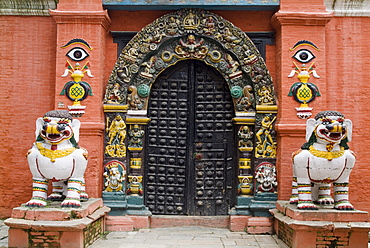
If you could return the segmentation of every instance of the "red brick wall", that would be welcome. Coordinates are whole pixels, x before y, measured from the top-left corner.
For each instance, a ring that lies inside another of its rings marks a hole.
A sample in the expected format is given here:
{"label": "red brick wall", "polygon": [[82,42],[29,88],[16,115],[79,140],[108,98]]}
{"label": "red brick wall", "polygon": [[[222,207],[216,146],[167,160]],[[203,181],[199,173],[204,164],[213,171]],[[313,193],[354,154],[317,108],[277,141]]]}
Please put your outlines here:
{"label": "red brick wall", "polygon": [[[1,134],[0,173],[0,218],[9,217],[12,208],[26,202],[31,196],[32,177],[24,156],[34,141],[35,119],[55,107],[55,99],[62,99],[68,104],[64,97],[58,96],[59,89],[64,83],[56,73],[62,73],[64,69],[60,62],[63,55],[57,40],[57,25],[52,17],[0,16],[0,32],[3,36],[0,40],[0,63],[1,97],[0,106],[2,130]],[[292,42],[281,46],[267,46],[266,63],[275,82],[280,108],[284,114],[277,122],[294,123],[304,126],[305,121],[297,118],[295,109],[298,105],[292,98],[287,96],[289,88],[294,81],[286,78],[291,69],[291,61],[279,61],[280,54],[289,52],[285,49],[290,47],[299,39],[309,39],[327,48],[316,55],[319,61],[317,71],[322,78],[315,81],[323,95],[312,103],[313,115],[322,110],[333,109],[340,111],[354,122],[353,140],[349,145],[357,154],[357,162],[350,181],[350,198],[357,209],[370,211],[370,200],[365,196],[370,194],[370,172],[366,163],[369,156],[370,130],[365,117],[369,108],[366,101],[370,86],[365,75],[368,64],[369,39],[370,19],[357,17],[334,17],[325,28],[325,38],[315,37],[314,33],[304,33],[297,28],[296,32],[287,33],[287,37],[282,37]],[[86,175],[88,193],[93,197],[99,197],[101,192],[102,140],[97,127],[102,124],[102,111],[100,106],[103,97],[105,84],[116,61],[117,46],[109,35],[105,44],[104,41],[105,32],[98,33],[99,38],[93,38],[97,35],[87,29],[83,38],[90,42],[94,49],[91,53],[92,73],[99,63],[95,53],[99,53],[98,58],[105,58],[103,68],[97,69],[97,77],[88,82],[92,84],[94,95],[86,99],[87,113],[81,121],[86,123],[86,127],[82,126],[80,145],[90,150],[90,166]],[[294,133],[296,128],[292,127],[291,133],[279,142],[278,166],[279,180],[279,199],[288,200],[290,193],[291,167],[291,153],[299,148],[304,141],[302,132]],[[138,31],[159,17],[167,13],[166,11],[150,11],[140,12],[110,11],[109,15],[112,21],[109,31]],[[273,12],[217,11],[216,13],[233,23],[244,31],[273,31],[270,21]],[[72,36],[65,30],[65,37],[59,37],[59,43],[64,43],[75,37],[78,32]],[[321,70],[326,67],[326,73],[320,75]],[[88,133],[93,125],[95,133]],[[325,53],[326,61],[319,57]],[[55,56],[59,55],[58,64]],[[315,27],[309,30],[316,31]]]}
{"label": "red brick wall", "polygon": [[349,144],[350,148],[356,152],[357,158],[356,164],[351,175],[350,186],[350,199],[356,209],[370,211],[370,168],[368,160],[370,157],[370,126],[366,116],[369,114],[370,108],[368,101],[370,94],[370,86],[368,76],[368,67],[370,44],[370,17],[338,17],[331,20],[328,25],[326,30],[327,42],[327,73],[328,71],[326,90],[327,88],[327,108],[340,110],[347,118],[352,120],[354,128],[353,133],[353,140]]}
{"label": "red brick wall", "polygon": [[0,178],[0,219],[9,216],[13,207],[18,206],[30,199],[32,189],[32,177],[25,156],[35,139],[35,121],[42,114],[54,108],[55,74],[55,57],[56,25],[51,17],[0,16],[0,76],[0,111],[1,115],[0,122],[1,127]]}

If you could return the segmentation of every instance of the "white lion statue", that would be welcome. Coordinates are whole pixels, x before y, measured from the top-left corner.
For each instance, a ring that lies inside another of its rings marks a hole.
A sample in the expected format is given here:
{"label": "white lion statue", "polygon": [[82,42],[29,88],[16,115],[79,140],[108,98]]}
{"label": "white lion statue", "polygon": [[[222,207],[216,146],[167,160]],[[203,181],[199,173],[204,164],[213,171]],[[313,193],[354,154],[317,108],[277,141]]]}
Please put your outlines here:
{"label": "white lion statue", "polygon": [[[306,138],[307,142],[297,152],[293,153],[293,173],[292,196],[289,203],[296,204],[298,209],[309,210],[314,210],[318,209],[316,205],[327,205],[332,206],[334,203],[334,208],[340,210],[354,210],[353,205],[349,202],[348,193],[349,176],[355,163],[355,155],[348,147],[347,142],[351,141],[352,135],[352,123],[349,119],[345,119],[344,115],[336,111],[324,111],[317,114],[314,119],[308,119],[306,127]],[[331,183],[333,183],[334,189],[334,200],[331,195]]]}
{"label": "white lion statue", "polygon": [[[27,157],[30,169],[33,176],[33,192],[31,200],[25,204],[29,207],[45,207],[47,204],[46,200],[62,201],[61,207],[81,207],[81,200],[87,200],[88,197],[85,191],[84,179],[84,175],[87,165],[87,156],[88,154],[86,150],[78,146],[79,136],[80,121],[72,118],[68,111],[60,110],[54,110],[46,113],[43,118],[38,118],[36,122],[36,141],[33,146],[28,152]],[[48,184],[51,179],[53,187],[51,195],[47,198]]]}

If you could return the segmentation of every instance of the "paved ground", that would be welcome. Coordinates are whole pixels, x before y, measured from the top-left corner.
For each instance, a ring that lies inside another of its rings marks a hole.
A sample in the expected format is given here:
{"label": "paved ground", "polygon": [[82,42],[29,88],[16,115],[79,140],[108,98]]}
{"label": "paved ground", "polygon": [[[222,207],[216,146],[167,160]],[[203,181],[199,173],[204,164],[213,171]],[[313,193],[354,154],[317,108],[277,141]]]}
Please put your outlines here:
{"label": "paved ground", "polygon": [[[190,227],[175,227],[173,228],[141,229],[137,231],[125,232],[111,232],[95,242],[88,248],[250,248],[248,247],[255,248],[259,247],[264,248],[274,248],[287,247],[281,244],[281,246],[273,235],[249,235],[244,232],[230,232],[229,230],[220,228]],[[4,248],[8,247],[8,227],[0,219],[0,248]]]}
{"label": "paved ground", "polygon": [[8,238],[7,240],[8,234],[8,228],[5,224],[4,226],[4,221],[2,220],[0,220],[0,248],[7,247],[8,247]]}
{"label": "paved ground", "polygon": [[170,228],[141,229],[141,230],[129,232],[111,232],[104,238],[97,241],[88,248],[92,248],[159,248],[247,248],[251,247],[255,248],[259,247],[266,248],[275,248],[286,247],[281,245],[280,246],[274,236],[268,235],[249,235],[244,232],[231,232],[227,229],[198,227],[174,227]]}
{"label": "paved ground", "polygon": [[[229,230],[220,228],[190,227],[174,227],[172,228],[141,229],[137,231],[125,232],[111,232],[95,242],[88,248],[288,248],[281,241],[277,239],[275,235],[251,235],[244,232],[230,232]],[[8,247],[8,228],[0,219],[0,248],[4,248]]]}

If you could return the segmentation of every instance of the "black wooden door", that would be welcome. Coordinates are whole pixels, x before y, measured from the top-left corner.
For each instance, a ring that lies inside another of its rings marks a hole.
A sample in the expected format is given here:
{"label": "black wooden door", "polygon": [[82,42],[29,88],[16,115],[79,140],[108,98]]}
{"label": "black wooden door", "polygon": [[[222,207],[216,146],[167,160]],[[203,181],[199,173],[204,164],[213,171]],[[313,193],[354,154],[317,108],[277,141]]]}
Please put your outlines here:
{"label": "black wooden door", "polygon": [[234,205],[236,188],[235,174],[236,170],[233,123],[233,105],[227,84],[219,73],[213,68],[199,61],[193,60],[181,61],[163,72],[152,86],[148,109],[148,115],[151,119],[148,128],[146,138],[145,200],[146,205],[153,214],[204,215],[208,216],[228,214],[228,208]]}

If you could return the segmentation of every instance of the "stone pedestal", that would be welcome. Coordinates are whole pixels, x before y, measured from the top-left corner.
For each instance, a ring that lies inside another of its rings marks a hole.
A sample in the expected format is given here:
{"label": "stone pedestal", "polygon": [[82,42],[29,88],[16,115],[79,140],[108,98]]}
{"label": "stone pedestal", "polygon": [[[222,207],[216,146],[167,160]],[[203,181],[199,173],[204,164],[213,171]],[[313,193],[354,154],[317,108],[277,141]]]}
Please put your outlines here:
{"label": "stone pedestal", "polygon": [[250,204],[250,210],[252,211],[253,215],[253,216],[262,217],[271,217],[271,215],[268,210],[275,208],[275,206],[277,198],[277,193],[273,193],[265,192],[263,193],[257,193],[254,197]]}
{"label": "stone pedestal", "polygon": [[4,223],[9,226],[8,239],[8,246],[20,248],[27,247],[44,247],[77,248],[87,247],[100,237],[105,231],[105,215],[111,210],[104,206],[102,199],[90,199],[86,202],[83,202],[81,208],[59,208],[60,202],[54,202],[45,208],[28,208],[23,205],[20,207],[14,208],[10,219],[6,219]]}
{"label": "stone pedestal", "polygon": [[102,198],[105,206],[109,207],[111,210],[109,214],[109,215],[114,216],[120,216],[125,215],[127,210],[128,205],[127,203],[126,196],[127,195],[122,192],[102,192]]}
{"label": "stone pedestal", "polygon": [[144,198],[141,196],[129,195],[131,196],[127,196],[127,201],[128,207],[126,213],[129,215],[138,215],[151,216],[152,214],[144,204]]}
{"label": "stone pedestal", "polygon": [[286,243],[289,247],[296,248],[338,247],[363,248],[368,248],[368,233],[370,230],[369,216],[368,212],[355,210],[353,211],[341,211],[333,209],[321,208],[318,210],[298,210],[295,205],[290,204],[286,201],[277,201],[276,208],[270,211],[274,216],[275,220],[275,230],[279,238]]}

